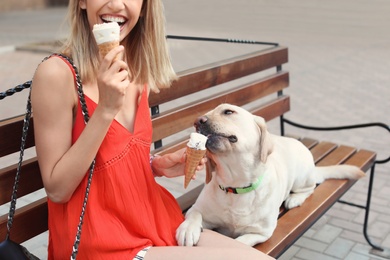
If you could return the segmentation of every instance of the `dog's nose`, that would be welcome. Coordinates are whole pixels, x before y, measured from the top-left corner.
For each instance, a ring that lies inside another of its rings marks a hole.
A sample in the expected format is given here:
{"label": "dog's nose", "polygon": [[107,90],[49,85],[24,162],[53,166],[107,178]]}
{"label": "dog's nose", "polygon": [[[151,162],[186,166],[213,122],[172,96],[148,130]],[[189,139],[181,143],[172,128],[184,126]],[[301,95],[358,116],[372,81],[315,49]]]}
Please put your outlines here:
{"label": "dog's nose", "polygon": [[208,119],[206,118],[208,117],[202,116],[200,117],[198,117],[195,122],[195,125],[201,125],[206,123]]}

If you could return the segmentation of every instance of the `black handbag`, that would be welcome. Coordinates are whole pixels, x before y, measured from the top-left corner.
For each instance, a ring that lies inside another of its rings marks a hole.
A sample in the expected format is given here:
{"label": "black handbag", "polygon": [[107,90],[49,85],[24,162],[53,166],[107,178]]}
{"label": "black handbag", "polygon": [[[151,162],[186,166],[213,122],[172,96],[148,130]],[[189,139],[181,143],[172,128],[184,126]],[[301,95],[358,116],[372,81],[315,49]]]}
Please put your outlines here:
{"label": "black handbag", "polygon": [[[7,231],[5,240],[0,243],[0,260],[38,260],[39,258],[30,253],[25,247],[11,240],[10,235],[11,229],[16,208],[17,193],[20,176],[20,172],[23,159],[25,144],[27,136],[29,124],[31,116],[31,97],[30,99],[32,81],[27,82],[17,87],[19,88],[12,89],[0,94],[0,99],[20,91],[26,88],[30,88],[30,93],[28,97],[26,111],[23,125],[23,129],[21,141],[19,161],[16,174],[12,193],[10,209],[8,214]],[[81,236],[81,231],[86,208],[95,163],[94,159],[90,167],[85,195],[81,211],[79,222],[75,239],[72,249],[71,259],[76,259]],[[89,121],[89,114],[86,105],[80,77],[76,67],[71,59],[61,54],[54,54],[45,58],[43,61],[54,55],[58,56],[67,61],[73,68],[75,75],[76,84],[85,124]]]}
{"label": "black handbag", "polygon": [[7,237],[4,241],[0,243],[0,259],[3,260],[20,260],[24,259],[29,260],[38,260],[39,258],[30,253],[26,248],[19,244],[14,242]]}

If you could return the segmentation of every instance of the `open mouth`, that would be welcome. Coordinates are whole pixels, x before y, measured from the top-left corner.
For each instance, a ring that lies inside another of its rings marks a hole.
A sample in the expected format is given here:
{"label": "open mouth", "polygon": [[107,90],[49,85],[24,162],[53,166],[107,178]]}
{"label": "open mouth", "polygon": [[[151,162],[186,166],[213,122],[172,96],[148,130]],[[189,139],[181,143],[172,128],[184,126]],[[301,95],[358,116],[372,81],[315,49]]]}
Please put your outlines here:
{"label": "open mouth", "polygon": [[214,140],[222,137],[228,139],[230,143],[235,143],[239,140],[238,139],[236,135],[231,135],[220,133],[215,132],[213,131],[208,127],[204,125],[199,125],[195,124],[196,132],[197,132],[206,136],[207,136],[208,140],[207,142],[211,142]]}
{"label": "open mouth", "polygon": [[114,22],[118,23],[118,24],[121,28],[127,21],[127,19],[125,17],[121,16],[104,15],[103,15],[102,14],[101,19],[104,23]]}

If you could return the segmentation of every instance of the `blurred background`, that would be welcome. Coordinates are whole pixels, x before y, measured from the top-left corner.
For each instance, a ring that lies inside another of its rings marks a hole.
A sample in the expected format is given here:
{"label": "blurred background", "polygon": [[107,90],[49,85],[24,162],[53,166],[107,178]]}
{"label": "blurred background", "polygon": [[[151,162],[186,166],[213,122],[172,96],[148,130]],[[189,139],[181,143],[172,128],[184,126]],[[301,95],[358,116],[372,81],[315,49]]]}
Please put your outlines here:
{"label": "blurred background", "polygon": [[0,10],[1,12],[12,11],[29,10],[36,9],[48,8],[56,6],[65,6],[68,4],[68,0],[22,0],[18,1],[10,0],[2,0],[0,4]]}

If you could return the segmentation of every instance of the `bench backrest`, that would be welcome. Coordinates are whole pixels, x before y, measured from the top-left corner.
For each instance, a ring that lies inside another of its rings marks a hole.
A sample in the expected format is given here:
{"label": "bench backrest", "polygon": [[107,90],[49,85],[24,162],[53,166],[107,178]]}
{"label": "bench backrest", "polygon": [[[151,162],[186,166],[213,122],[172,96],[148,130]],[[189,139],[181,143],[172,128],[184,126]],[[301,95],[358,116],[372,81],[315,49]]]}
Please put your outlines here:
{"label": "bench backrest", "polygon": [[[153,130],[154,153],[166,153],[183,147],[187,141],[189,133],[193,131],[193,124],[195,119],[222,103],[229,103],[241,106],[247,106],[248,110],[269,120],[279,117],[289,110],[290,106],[289,97],[283,94],[283,89],[289,86],[289,73],[282,70],[282,65],[288,62],[288,52],[286,47],[276,46],[217,62],[179,73],[180,79],[173,84],[171,88],[162,90],[159,94],[151,94],[149,101],[152,112]],[[47,208],[46,197],[22,207],[17,207],[11,234],[11,238],[17,242],[23,242],[47,230]],[[0,157],[3,158],[19,151],[23,120],[23,116],[13,118],[0,121]],[[23,162],[18,192],[19,198],[43,188],[36,156]],[[16,172],[17,163],[6,166],[0,166],[0,205],[9,204]],[[4,238],[7,231],[7,213],[0,217],[0,239]],[[33,117],[25,148],[34,147]]]}

